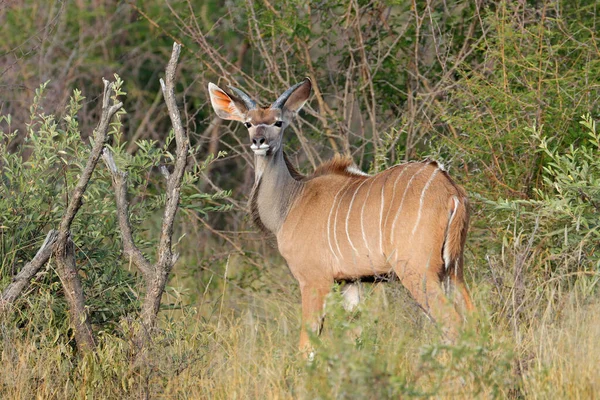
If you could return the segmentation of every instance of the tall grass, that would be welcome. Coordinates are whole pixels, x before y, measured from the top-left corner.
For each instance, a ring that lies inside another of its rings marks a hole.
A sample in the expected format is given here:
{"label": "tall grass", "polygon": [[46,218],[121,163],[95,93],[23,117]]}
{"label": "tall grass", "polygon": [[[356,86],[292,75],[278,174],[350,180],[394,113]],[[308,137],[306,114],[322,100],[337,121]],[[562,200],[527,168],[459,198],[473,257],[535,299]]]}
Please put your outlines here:
{"label": "tall grass", "polygon": [[[40,398],[139,398],[147,381],[152,397],[179,398],[253,399],[258,398],[401,398],[416,397],[459,398],[593,398],[600,388],[599,355],[596,346],[600,331],[600,303],[576,287],[560,299],[559,312],[551,312],[555,305],[541,302],[521,315],[515,330],[511,323],[503,323],[491,301],[492,286],[480,285],[471,288],[480,310],[477,319],[468,324],[457,343],[449,345],[442,342],[438,333],[412,301],[399,282],[365,284],[365,300],[356,312],[349,314],[342,309],[340,291],[334,290],[327,303],[325,326],[322,336],[313,338],[317,356],[313,362],[307,362],[298,354],[296,345],[299,328],[299,295],[292,278],[277,259],[266,262],[280,282],[271,292],[255,292],[239,285],[233,273],[227,282],[216,273],[210,281],[210,295],[185,290],[185,281],[176,282],[178,288],[170,288],[167,301],[175,309],[162,314],[160,335],[154,338],[152,350],[143,364],[137,364],[131,356],[131,327],[125,319],[115,331],[99,333],[98,352],[81,359],[59,330],[51,326],[53,297],[42,298],[31,304],[28,313],[31,323],[20,327],[10,321],[3,321],[0,359],[3,369],[0,379],[0,397],[17,399]],[[229,272],[246,268],[240,259],[238,265],[228,265]],[[188,304],[192,295],[198,296],[193,305]]]}

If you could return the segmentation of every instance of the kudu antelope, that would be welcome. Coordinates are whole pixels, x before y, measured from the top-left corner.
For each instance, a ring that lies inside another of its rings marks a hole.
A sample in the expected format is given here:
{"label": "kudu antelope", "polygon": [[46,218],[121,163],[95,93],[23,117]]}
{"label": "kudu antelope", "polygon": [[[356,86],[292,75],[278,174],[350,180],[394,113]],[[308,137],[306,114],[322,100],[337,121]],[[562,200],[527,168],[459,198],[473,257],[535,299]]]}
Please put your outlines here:
{"label": "kudu antelope", "polygon": [[[307,79],[286,90],[270,107],[259,107],[247,94],[231,86],[229,94],[210,82],[208,87],[212,106],[221,119],[240,121],[247,127],[255,160],[255,182],[250,202],[251,212],[258,227],[275,235],[279,250],[301,288],[303,325],[317,332],[321,329],[324,301],[334,282],[394,272],[429,316],[444,326],[449,337],[455,337],[463,309],[472,310],[473,306],[463,279],[463,250],[469,221],[468,202],[464,189],[456,185],[440,165],[433,161],[415,162],[395,166],[372,176],[359,171],[349,159],[338,157],[322,165],[311,176],[303,176],[294,169],[283,151],[283,132],[308,99],[311,92],[311,81]],[[453,288],[462,301],[452,305],[445,296],[444,288]],[[305,351],[310,347],[306,329],[301,329],[300,348]]]}

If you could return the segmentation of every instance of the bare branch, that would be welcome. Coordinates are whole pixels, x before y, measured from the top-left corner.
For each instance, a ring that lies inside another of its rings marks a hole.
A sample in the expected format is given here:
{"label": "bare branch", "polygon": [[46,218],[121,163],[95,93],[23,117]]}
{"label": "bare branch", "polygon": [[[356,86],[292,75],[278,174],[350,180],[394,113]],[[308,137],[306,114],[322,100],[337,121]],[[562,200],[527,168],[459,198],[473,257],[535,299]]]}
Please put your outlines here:
{"label": "bare branch", "polygon": [[69,306],[69,312],[72,325],[77,346],[80,351],[86,353],[94,349],[95,345],[91,325],[85,305],[85,299],[81,282],[76,265],[74,245],[70,233],[65,237],[65,243],[57,243],[57,247],[55,251],[57,268],[67,302]]}
{"label": "bare branch", "polygon": [[33,259],[23,267],[19,273],[14,277],[12,282],[6,287],[0,298],[0,313],[9,309],[14,302],[28,285],[31,280],[40,269],[49,259],[52,254],[52,249],[58,237],[58,232],[55,230],[50,230],[47,235],[45,240]]}
{"label": "bare branch", "polygon": [[188,136],[182,125],[180,113],[177,107],[174,90],[174,80],[181,47],[178,43],[174,43],[171,57],[166,69],[166,82],[161,79],[161,85],[175,134],[176,144],[177,148],[175,166],[173,171],[168,180],[167,187],[167,197],[162,226],[157,266],[161,268],[165,268],[168,273],[172,267],[172,238],[174,219],[179,205],[181,185],[187,162],[187,156],[189,144]]}
{"label": "bare branch", "polygon": [[111,105],[111,98],[114,91],[113,84],[104,79],[104,91],[102,105],[102,115],[98,126],[94,132],[93,146],[85,167],[76,186],[71,195],[67,209],[61,221],[54,251],[58,268],[58,273],[61,280],[68,304],[78,348],[83,352],[87,352],[95,347],[92,332],[84,302],[84,296],[75,261],[75,256],[70,231],[71,225],[82,204],[82,199],[101,154],[108,135],[109,126],[114,115],[122,106],[121,102]]}
{"label": "bare branch", "polygon": [[152,266],[134,242],[129,217],[127,197],[127,174],[119,170],[109,149],[105,149],[102,155],[104,161],[111,173],[115,192],[119,225],[123,242],[124,254],[129,257],[142,273],[146,287],[146,293],[141,310],[141,318],[142,326],[136,337],[136,341],[141,348],[150,339],[159,310],[162,296],[169,274],[179,255],[172,252],[172,243],[173,227],[176,213],[179,206],[181,186],[187,162],[189,143],[188,135],[182,125],[180,113],[177,107],[174,90],[174,79],[181,46],[175,42],[170,60],[167,66],[165,80],[159,80],[175,133],[176,149],[175,165],[171,174],[164,165],[159,169],[167,182],[165,211],[164,212],[158,251],[157,262]]}
{"label": "bare branch", "polygon": [[101,155],[102,149],[106,140],[110,123],[115,113],[122,107],[122,103],[120,102],[111,106],[109,104],[113,91],[113,84],[104,79],[103,80],[105,86],[104,92],[101,121],[94,132],[94,144],[86,165],[74,190],[70,197],[70,201],[67,210],[62,219],[59,230],[59,243],[64,243],[72,222],[82,203],[82,198],[97,163]]}
{"label": "bare branch", "polygon": [[127,199],[127,173],[119,171],[114,160],[112,153],[109,149],[105,148],[102,154],[102,158],[110,171],[112,176],[113,186],[115,193],[117,209],[117,215],[123,243],[123,250],[125,255],[128,256],[135,265],[146,278],[150,276],[153,270],[152,266],[144,256],[143,254],[135,244],[129,219],[129,205]]}
{"label": "bare branch", "polygon": [[180,113],[177,107],[174,90],[174,82],[181,46],[174,42],[171,57],[167,66],[165,80],[160,80],[161,86],[173,128],[177,147],[174,170],[170,175],[162,172],[167,179],[167,185],[166,202],[161,231],[157,261],[153,267],[152,276],[146,279],[146,295],[142,306],[141,317],[144,328],[143,332],[146,338],[153,329],[160,306],[162,295],[170,272],[178,257],[172,253],[172,240],[174,220],[179,206],[181,186],[187,162],[187,156],[189,145],[188,135],[182,125]]}

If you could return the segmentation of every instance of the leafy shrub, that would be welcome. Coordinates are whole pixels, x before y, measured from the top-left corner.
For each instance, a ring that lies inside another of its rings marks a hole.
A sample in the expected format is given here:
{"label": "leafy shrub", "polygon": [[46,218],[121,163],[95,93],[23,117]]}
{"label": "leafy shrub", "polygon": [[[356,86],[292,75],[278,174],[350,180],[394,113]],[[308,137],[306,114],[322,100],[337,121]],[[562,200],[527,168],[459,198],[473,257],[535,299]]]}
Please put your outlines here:
{"label": "leafy shrub", "polygon": [[[43,84],[38,90],[33,104],[30,109],[31,116],[24,142],[14,151],[7,151],[20,132],[11,130],[11,115],[1,116],[0,122],[6,125],[0,149],[2,168],[0,207],[0,217],[3,221],[0,251],[0,275],[2,283],[7,284],[20,266],[32,259],[48,229],[57,227],[68,202],[69,193],[74,186],[89,154],[90,147],[82,139],[77,114],[84,99],[79,90],[74,90],[68,108],[60,119],[43,111],[41,104],[47,84]],[[110,173],[99,163],[84,197],[84,203],[73,224],[71,232],[76,246],[76,256],[92,323],[99,329],[111,331],[118,323],[119,319],[137,310],[139,298],[135,273],[123,258]],[[120,119],[127,113],[119,111],[109,133],[114,141],[112,148],[119,168],[128,172],[131,221],[139,247],[152,257],[158,236],[149,223],[164,205],[163,182],[157,168],[175,157],[169,152],[174,136],[171,131],[160,149],[154,141],[142,140],[138,143],[139,149],[133,156],[124,152],[126,142],[122,140]],[[210,159],[203,163],[193,165],[183,179],[181,207],[187,213],[203,213],[224,209],[217,201],[226,196],[227,191],[213,196],[201,193],[195,183]],[[23,301],[33,307],[37,298],[44,298],[45,293],[57,298],[51,302],[54,314],[52,318],[62,329],[66,329],[66,305],[59,295],[61,286],[50,262],[32,287],[33,294]],[[116,76],[116,96],[124,95],[121,80]],[[27,323],[27,311],[22,314],[23,323]]]}
{"label": "leafy shrub", "polygon": [[[44,113],[40,105],[47,83],[37,90],[34,102],[30,109],[31,117],[27,126],[26,139],[18,151],[10,152],[6,150],[20,132],[10,130],[11,116],[2,117],[7,126],[2,145],[2,193],[0,211],[3,222],[2,246],[0,271],[3,283],[7,283],[18,270],[19,266],[31,260],[43,240],[47,230],[57,227],[67,204],[69,192],[74,186],[89,154],[89,146],[82,140],[78,125],[77,113],[84,99],[80,91],[75,90],[64,116],[59,119],[53,115]],[[137,298],[131,288],[135,286],[133,274],[121,268],[120,247],[116,227],[115,205],[108,173],[97,168],[92,184],[85,197],[81,212],[75,220],[72,229],[80,271],[86,290],[91,317],[94,323],[103,325],[133,310]],[[50,262],[34,287],[34,291],[41,293],[48,291],[54,295],[60,294],[60,284]],[[54,304],[57,319],[63,321],[66,316],[66,304],[58,299]]]}

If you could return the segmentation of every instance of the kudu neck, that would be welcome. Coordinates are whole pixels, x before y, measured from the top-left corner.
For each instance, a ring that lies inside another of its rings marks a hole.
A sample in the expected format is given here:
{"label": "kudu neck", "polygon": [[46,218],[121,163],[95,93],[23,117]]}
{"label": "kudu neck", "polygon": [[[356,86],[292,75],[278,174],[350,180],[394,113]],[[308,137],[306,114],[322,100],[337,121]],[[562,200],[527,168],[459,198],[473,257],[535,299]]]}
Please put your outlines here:
{"label": "kudu neck", "polygon": [[267,230],[276,235],[283,224],[290,208],[301,191],[304,183],[294,178],[287,165],[282,149],[280,149],[272,155],[264,156],[255,156],[255,183],[254,192],[251,200],[252,204],[253,212],[257,213],[261,223]]}

